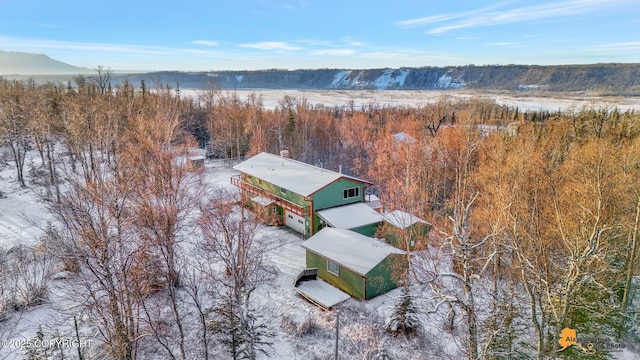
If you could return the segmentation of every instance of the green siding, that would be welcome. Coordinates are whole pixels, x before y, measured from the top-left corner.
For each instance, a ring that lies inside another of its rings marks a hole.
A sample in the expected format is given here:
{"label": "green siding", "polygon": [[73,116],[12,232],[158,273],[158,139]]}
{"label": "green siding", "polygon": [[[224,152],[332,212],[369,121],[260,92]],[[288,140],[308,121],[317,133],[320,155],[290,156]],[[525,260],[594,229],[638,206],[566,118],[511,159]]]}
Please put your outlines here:
{"label": "green siding", "polygon": [[360,275],[344,267],[340,266],[339,273],[339,277],[327,271],[327,259],[308,250],[306,252],[306,262],[308,268],[318,268],[318,277],[347,293],[357,299],[365,299],[363,277]]}
{"label": "green siding", "polygon": [[431,228],[430,225],[422,223],[417,223],[412,225],[405,229],[397,228],[391,224],[385,223],[382,230],[387,243],[402,250],[406,250],[407,245],[404,239],[413,239],[415,243],[409,250],[414,250],[417,248],[421,248],[425,246],[425,241]]}
{"label": "green siding", "polygon": [[241,175],[241,179],[246,182],[254,186],[274,195],[303,207],[309,206],[310,202],[306,200],[304,196],[298,194],[286,189],[283,190],[281,187],[248,175],[243,173]]}
{"label": "green siding", "polygon": [[391,254],[366,274],[366,300],[371,299],[377,296],[385,293],[398,287],[399,281],[407,267],[406,257],[403,255]]}
{"label": "green siding", "polygon": [[[340,178],[332,183],[313,194],[314,210],[320,210],[337,206],[349,204],[363,201],[363,196],[365,184],[346,178]],[[360,187],[359,196],[354,198],[346,199],[343,198],[343,190],[351,187]]]}
{"label": "green siding", "polygon": [[369,237],[374,237],[377,232],[379,224],[380,223],[373,223],[375,224],[371,224],[355,228],[349,229],[353,231]]}

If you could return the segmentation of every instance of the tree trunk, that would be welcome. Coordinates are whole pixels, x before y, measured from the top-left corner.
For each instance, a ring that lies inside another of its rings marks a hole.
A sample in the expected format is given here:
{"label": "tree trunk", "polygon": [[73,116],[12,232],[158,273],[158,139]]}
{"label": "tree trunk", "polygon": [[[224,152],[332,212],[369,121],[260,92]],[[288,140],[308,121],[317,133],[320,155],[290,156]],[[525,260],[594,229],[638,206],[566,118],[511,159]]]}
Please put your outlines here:
{"label": "tree trunk", "polygon": [[623,298],[622,302],[623,308],[626,312],[627,307],[631,304],[631,288],[636,255],[638,244],[637,245],[638,231],[638,227],[640,219],[640,197],[638,197],[636,201],[636,212],[635,217],[634,224],[631,236],[631,240],[629,258],[627,262],[627,267],[625,284]]}

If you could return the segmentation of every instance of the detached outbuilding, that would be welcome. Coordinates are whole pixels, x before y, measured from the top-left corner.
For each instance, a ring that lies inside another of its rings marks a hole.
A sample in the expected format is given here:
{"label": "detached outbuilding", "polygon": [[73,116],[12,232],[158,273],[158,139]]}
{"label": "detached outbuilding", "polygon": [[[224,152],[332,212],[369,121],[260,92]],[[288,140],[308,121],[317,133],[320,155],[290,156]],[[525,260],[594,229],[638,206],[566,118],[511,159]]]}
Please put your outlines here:
{"label": "detached outbuilding", "polygon": [[407,257],[405,252],[381,241],[349,230],[333,228],[324,228],[310,238],[302,243],[302,247],[306,249],[306,262],[307,268],[317,268],[317,276],[355,298],[362,300],[370,299],[398,287],[399,281],[407,268]]}
{"label": "detached outbuilding", "polygon": [[387,242],[392,245],[399,248],[413,250],[423,249],[426,245],[425,240],[432,227],[428,222],[414,215],[400,210],[396,210],[382,215],[383,220],[383,224],[381,229]]}

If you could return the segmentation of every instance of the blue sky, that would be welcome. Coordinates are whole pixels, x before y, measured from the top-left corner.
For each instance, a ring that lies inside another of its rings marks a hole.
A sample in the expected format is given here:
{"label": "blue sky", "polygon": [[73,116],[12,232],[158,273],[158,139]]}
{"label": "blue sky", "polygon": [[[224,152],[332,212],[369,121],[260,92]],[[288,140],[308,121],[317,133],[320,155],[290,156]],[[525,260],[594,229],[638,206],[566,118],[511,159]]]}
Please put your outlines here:
{"label": "blue sky", "polygon": [[100,65],[112,70],[224,70],[346,68],[369,68],[504,64],[576,64],[614,62],[640,62],[640,0],[568,0],[552,1],[496,0],[407,1],[299,0],[122,1],[64,0],[0,0],[0,50],[42,53],[73,65],[94,68]]}

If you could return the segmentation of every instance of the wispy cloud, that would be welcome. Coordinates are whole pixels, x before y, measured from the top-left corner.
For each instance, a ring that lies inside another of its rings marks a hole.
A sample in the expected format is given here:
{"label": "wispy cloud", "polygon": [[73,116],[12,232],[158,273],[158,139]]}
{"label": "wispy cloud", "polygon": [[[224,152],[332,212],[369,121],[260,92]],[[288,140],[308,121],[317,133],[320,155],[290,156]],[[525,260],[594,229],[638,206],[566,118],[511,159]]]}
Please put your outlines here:
{"label": "wispy cloud", "polygon": [[450,14],[442,14],[412,19],[404,20],[396,22],[397,25],[401,27],[411,27],[425,25],[468,17],[476,14],[480,14],[506,5],[507,4],[503,2],[479,9],[465,12]]}
{"label": "wispy cloud", "polygon": [[[404,27],[428,25],[442,23],[440,26],[433,27],[426,32],[430,34],[441,34],[460,29],[478,27],[482,27],[555,18],[566,18],[572,16],[598,12],[607,9],[623,8],[630,5],[638,6],[637,0],[570,0],[568,1],[558,1],[541,4],[508,9],[504,8],[510,3],[504,2],[480,9],[458,13],[434,15],[426,17],[399,21],[397,25]],[[497,11],[500,7],[504,10]]]}
{"label": "wispy cloud", "polygon": [[629,42],[623,42],[604,44],[594,47],[594,50],[601,52],[640,52],[640,41],[633,41]]}
{"label": "wispy cloud", "polygon": [[192,41],[193,44],[200,45],[210,46],[212,47],[219,46],[219,42],[215,41],[203,40],[196,40]]}
{"label": "wispy cloud", "polygon": [[332,42],[327,40],[307,39],[303,39],[301,40],[297,40],[296,43],[305,44],[305,45],[314,46],[332,46],[333,44]]}
{"label": "wispy cloud", "polygon": [[106,52],[127,53],[157,55],[161,55],[176,51],[176,49],[163,47],[141,46],[136,45],[103,43],[75,42],[41,39],[17,38],[0,36],[0,43],[7,47],[26,49],[46,49],[67,50],[91,52]]}
{"label": "wispy cloud", "polygon": [[352,49],[324,49],[320,50],[312,51],[312,55],[319,56],[351,56],[357,53],[356,52],[356,51]]}
{"label": "wispy cloud", "polygon": [[258,42],[254,43],[239,44],[238,47],[245,48],[264,50],[276,50],[291,51],[300,50],[300,47],[294,46],[285,42]]}
{"label": "wispy cloud", "polygon": [[361,42],[353,39],[351,36],[346,36],[341,39],[341,40],[349,46],[353,46],[358,47],[364,46],[364,43]]}
{"label": "wispy cloud", "polygon": [[490,46],[514,46],[519,45],[518,43],[510,42],[498,42],[494,43],[488,43],[485,45]]}

